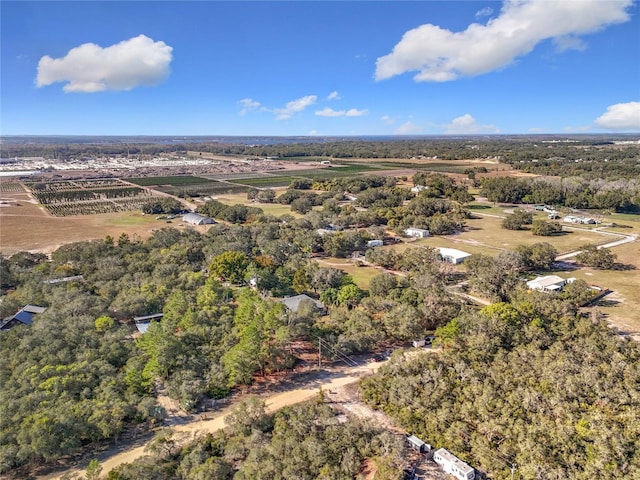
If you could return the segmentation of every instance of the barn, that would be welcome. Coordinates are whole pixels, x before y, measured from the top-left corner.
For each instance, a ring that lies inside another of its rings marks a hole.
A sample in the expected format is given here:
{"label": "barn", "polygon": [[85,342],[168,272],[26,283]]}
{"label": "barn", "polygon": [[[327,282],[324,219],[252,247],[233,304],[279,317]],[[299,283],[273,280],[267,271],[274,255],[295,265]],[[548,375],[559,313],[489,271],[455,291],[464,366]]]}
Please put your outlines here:
{"label": "barn", "polygon": [[463,262],[467,258],[471,256],[471,254],[463,251],[451,248],[442,247],[437,249],[439,253],[443,260],[448,262],[452,264],[458,264]]}
{"label": "barn", "polygon": [[202,225],[213,224],[216,222],[212,218],[196,213],[189,213],[182,216],[182,221],[183,221],[192,225]]}

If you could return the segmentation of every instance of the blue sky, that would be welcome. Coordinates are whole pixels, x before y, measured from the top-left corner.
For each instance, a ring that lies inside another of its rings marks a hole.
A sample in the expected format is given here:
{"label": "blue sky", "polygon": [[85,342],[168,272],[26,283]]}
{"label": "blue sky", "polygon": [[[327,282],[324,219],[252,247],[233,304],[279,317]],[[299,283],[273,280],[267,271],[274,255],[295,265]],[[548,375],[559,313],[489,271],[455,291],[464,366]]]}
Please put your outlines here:
{"label": "blue sky", "polygon": [[8,135],[327,135],[581,133],[640,132],[640,7],[632,0],[514,0],[505,2],[465,1],[295,1],[175,2],[155,1],[17,2],[1,1],[1,134]]}

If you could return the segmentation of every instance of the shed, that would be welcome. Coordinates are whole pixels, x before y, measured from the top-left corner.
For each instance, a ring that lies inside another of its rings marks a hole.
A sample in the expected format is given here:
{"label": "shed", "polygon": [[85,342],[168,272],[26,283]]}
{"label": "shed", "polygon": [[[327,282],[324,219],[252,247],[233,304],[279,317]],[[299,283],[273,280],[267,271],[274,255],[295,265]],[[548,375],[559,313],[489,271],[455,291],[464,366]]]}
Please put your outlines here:
{"label": "shed", "polygon": [[158,321],[162,319],[164,313],[156,313],[156,314],[134,317],[133,319],[135,323],[137,329],[141,334],[145,333],[148,329],[152,321]]}
{"label": "shed", "polygon": [[192,225],[202,225],[213,224],[216,222],[212,218],[196,213],[189,213],[182,216],[182,221],[183,221]]}
{"label": "shed", "polygon": [[375,239],[373,240],[368,240],[366,246],[368,247],[372,247],[383,246],[383,240]]}
{"label": "shed", "polygon": [[411,228],[407,228],[404,232],[407,236],[411,237],[420,238],[425,238],[429,236],[429,230],[412,227]]}
{"label": "shed", "polygon": [[420,453],[425,453],[431,450],[431,446],[423,441],[419,438],[413,435],[409,435],[406,439],[409,446]]}
{"label": "shed", "polygon": [[441,247],[443,248],[438,248],[439,253],[443,260],[448,262],[452,264],[458,264],[463,262],[467,258],[471,256],[471,254],[463,251],[451,248]]}

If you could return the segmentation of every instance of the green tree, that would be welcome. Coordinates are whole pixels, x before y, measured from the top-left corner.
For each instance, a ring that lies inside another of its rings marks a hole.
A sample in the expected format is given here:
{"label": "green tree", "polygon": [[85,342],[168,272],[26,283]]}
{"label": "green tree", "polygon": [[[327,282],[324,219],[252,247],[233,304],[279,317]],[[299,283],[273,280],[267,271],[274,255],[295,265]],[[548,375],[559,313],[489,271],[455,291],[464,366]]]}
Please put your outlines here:
{"label": "green tree", "polygon": [[526,210],[516,209],[513,213],[508,215],[503,219],[502,223],[502,227],[506,229],[513,230],[522,230],[524,225],[528,225],[532,224],[533,220],[533,213],[525,211]]}
{"label": "green tree", "polygon": [[92,459],[89,463],[86,470],[86,480],[99,480],[101,474],[103,469],[100,463],[97,459]]}
{"label": "green tree", "polygon": [[249,259],[245,253],[237,251],[226,251],[214,257],[209,266],[209,270],[212,275],[234,284],[238,284],[243,282],[247,268],[249,264]]}
{"label": "green tree", "polygon": [[349,308],[354,308],[364,296],[364,292],[360,288],[353,284],[349,284],[340,288],[337,294],[337,300],[338,304],[345,306]]}
{"label": "green tree", "polygon": [[531,226],[531,231],[534,235],[541,236],[549,236],[557,234],[562,232],[562,226],[557,222],[550,222],[543,220],[534,220]]}
{"label": "green tree", "polygon": [[598,269],[610,269],[614,266],[617,259],[617,255],[607,248],[599,247],[593,244],[587,244],[580,247],[580,252],[576,256],[576,260],[580,263]]}
{"label": "green tree", "polygon": [[531,245],[521,245],[516,248],[516,252],[521,255],[526,267],[531,270],[549,270],[552,266],[558,254],[556,249],[550,244],[546,242],[539,242]]}

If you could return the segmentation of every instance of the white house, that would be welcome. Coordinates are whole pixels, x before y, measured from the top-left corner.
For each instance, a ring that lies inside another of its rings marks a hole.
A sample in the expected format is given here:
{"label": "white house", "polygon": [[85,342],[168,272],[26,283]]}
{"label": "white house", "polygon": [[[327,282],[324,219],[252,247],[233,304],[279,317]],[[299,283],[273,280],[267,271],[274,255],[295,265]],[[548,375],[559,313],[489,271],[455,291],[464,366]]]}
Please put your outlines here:
{"label": "white house", "polygon": [[473,480],[475,477],[475,470],[470,466],[443,448],[439,448],[434,454],[433,460],[439,465],[440,465],[445,472],[461,480]]}
{"label": "white house", "polygon": [[566,284],[574,282],[576,278],[572,278],[564,279],[556,275],[549,275],[547,276],[536,277],[535,279],[531,280],[526,283],[528,288],[535,290],[548,292],[561,291]]}
{"label": "white house", "polygon": [[429,230],[422,229],[413,227],[409,228],[408,228],[404,231],[405,235],[412,237],[419,238],[425,238],[429,236]]}
{"label": "white house", "polygon": [[371,240],[367,241],[366,246],[368,247],[372,247],[383,246],[383,240],[375,239],[373,240]]}
{"label": "white house", "polygon": [[438,249],[439,253],[443,260],[448,262],[452,264],[458,264],[463,262],[467,258],[471,256],[472,254],[459,250],[451,248],[442,247]]}

